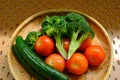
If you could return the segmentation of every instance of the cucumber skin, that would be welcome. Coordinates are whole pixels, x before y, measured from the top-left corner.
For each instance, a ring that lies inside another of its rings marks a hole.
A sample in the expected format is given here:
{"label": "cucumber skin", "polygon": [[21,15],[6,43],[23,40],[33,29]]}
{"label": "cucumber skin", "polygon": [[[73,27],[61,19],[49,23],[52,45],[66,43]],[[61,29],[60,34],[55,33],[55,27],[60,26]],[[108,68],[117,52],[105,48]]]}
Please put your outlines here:
{"label": "cucumber skin", "polygon": [[16,45],[13,45],[12,48],[14,54],[16,59],[17,59],[17,60],[23,67],[26,71],[32,75],[38,79],[36,80],[46,80],[46,78],[45,78],[39,74],[40,73],[35,72],[35,70],[30,67],[22,57],[19,52]]}
{"label": "cucumber skin", "polygon": [[47,79],[58,80],[69,80],[68,76],[67,76],[61,72],[52,67],[45,63],[41,57],[37,55],[34,51],[31,50],[27,44],[26,44],[21,36],[17,36],[16,39],[16,43],[17,47],[24,59],[27,63],[28,64],[36,71],[39,73],[43,76],[47,78]]}

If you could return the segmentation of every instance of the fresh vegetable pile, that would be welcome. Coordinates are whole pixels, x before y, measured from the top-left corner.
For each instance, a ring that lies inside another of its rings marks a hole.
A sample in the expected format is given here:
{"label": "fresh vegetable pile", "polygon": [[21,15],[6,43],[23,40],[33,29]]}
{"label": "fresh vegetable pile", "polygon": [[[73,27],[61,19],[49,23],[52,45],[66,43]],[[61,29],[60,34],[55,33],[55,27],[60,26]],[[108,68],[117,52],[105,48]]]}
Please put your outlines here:
{"label": "fresh vegetable pile", "polygon": [[16,43],[17,44],[13,45],[13,51],[16,58],[20,63],[26,70],[28,72],[34,76],[39,80],[69,80],[69,78],[65,73],[64,75],[64,71],[66,71],[72,74],[77,75],[84,74],[87,70],[89,66],[94,66],[96,67],[100,65],[104,60],[106,56],[104,50],[101,46],[97,45],[92,45],[92,41],[95,35],[94,31],[91,28],[86,20],[82,15],[75,13],[68,13],[67,15],[63,16],[46,16],[42,23],[42,28],[41,32],[37,32],[35,31],[29,32],[25,39],[22,38],[22,36],[17,36],[16,39]]}

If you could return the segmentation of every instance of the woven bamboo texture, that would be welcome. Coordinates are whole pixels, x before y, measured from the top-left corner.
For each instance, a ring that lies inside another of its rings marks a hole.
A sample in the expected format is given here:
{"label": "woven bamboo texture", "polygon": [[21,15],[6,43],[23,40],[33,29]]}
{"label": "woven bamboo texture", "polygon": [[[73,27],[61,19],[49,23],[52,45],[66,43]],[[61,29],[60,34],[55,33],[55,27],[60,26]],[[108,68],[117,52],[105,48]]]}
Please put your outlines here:
{"label": "woven bamboo texture", "polygon": [[111,39],[113,45],[114,53],[114,59],[113,63],[112,70],[107,80],[120,80],[120,42],[120,1],[118,0],[53,0],[55,1],[49,0],[11,0],[0,0],[0,80],[14,80],[14,78],[11,73],[8,65],[7,58],[9,45],[11,36],[16,29],[22,22],[24,20],[30,16],[38,12],[46,10],[55,9],[71,9],[78,10],[85,13],[99,21],[107,31]]}

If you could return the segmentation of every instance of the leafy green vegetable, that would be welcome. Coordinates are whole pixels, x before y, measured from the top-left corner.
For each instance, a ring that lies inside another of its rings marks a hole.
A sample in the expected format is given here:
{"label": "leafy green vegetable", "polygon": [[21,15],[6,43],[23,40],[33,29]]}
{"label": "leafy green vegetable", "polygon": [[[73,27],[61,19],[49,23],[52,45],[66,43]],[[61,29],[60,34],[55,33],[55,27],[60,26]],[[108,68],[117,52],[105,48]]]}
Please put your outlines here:
{"label": "leafy green vegetable", "polygon": [[43,22],[42,25],[43,29],[42,27],[42,33],[47,34],[49,36],[53,36],[54,37],[56,42],[56,46],[58,50],[65,59],[67,59],[67,53],[63,47],[63,43],[62,43],[64,35],[64,33],[65,35],[67,31],[66,26],[65,18],[62,16],[55,16],[49,17],[47,16]]}
{"label": "leafy green vegetable", "polygon": [[27,45],[31,47],[33,50],[33,46],[36,40],[40,35],[41,37],[41,32],[33,31],[31,33],[30,31],[26,37],[25,41]]}
{"label": "leafy green vegetable", "polygon": [[[65,16],[50,16],[52,17],[47,16],[42,23],[42,28],[43,26],[42,31],[43,35],[53,36],[54,37],[56,42],[56,46],[61,55],[66,59],[70,59],[71,57],[74,53],[79,47],[84,40],[89,37],[89,38],[93,38],[94,37],[94,33],[92,29],[90,27],[88,23],[82,15],[75,13],[70,13]],[[71,39],[70,44],[70,45],[69,49],[68,54],[63,47],[63,38],[66,36]]]}
{"label": "leafy green vegetable", "polygon": [[92,29],[90,27],[88,23],[82,15],[74,13],[70,13],[66,16],[66,20],[65,18],[67,25],[67,34],[70,38],[71,40],[69,49],[68,53],[68,57],[66,58],[70,59],[73,54],[79,47],[84,40],[89,37],[89,38],[93,38],[94,37],[94,33]]}

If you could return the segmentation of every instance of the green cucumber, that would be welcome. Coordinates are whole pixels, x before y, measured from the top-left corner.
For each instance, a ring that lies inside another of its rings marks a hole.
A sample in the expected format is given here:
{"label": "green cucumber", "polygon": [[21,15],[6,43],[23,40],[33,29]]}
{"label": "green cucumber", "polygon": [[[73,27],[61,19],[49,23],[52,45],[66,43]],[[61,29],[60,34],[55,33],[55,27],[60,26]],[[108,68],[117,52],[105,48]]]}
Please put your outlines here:
{"label": "green cucumber", "polygon": [[38,73],[37,72],[36,73],[34,69],[30,67],[22,57],[19,52],[16,45],[13,45],[12,48],[14,54],[19,63],[21,64],[26,71],[32,75],[38,79],[36,80],[46,80],[46,78],[45,78]]}
{"label": "green cucumber", "polygon": [[17,47],[20,52],[20,53],[24,59],[27,63],[28,64],[36,71],[40,74],[48,79],[57,80],[69,80],[69,77],[64,74],[61,72],[52,67],[45,63],[43,59],[32,50],[30,48],[24,41],[22,37],[21,36],[17,36],[16,39],[16,43]]}

